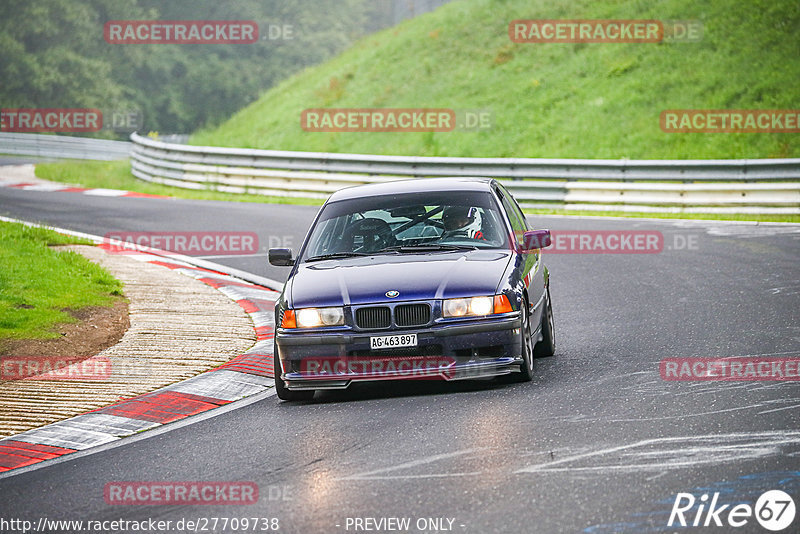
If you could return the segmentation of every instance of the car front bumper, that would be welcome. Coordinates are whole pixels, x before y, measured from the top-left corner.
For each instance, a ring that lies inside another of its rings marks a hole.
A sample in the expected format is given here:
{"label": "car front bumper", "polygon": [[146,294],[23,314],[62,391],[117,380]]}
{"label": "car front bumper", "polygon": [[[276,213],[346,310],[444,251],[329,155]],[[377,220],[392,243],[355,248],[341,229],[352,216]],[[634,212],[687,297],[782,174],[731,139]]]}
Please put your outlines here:
{"label": "car front bumper", "polygon": [[[276,333],[276,345],[281,361],[283,381],[289,390],[317,389],[344,389],[355,381],[395,380],[401,379],[434,380],[460,380],[484,378],[506,374],[518,370],[520,363],[520,312],[512,312],[501,316],[457,321],[443,321],[423,328],[381,331],[330,330],[326,331],[300,332],[278,329]],[[370,350],[371,336],[398,335],[417,334],[417,347]]]}

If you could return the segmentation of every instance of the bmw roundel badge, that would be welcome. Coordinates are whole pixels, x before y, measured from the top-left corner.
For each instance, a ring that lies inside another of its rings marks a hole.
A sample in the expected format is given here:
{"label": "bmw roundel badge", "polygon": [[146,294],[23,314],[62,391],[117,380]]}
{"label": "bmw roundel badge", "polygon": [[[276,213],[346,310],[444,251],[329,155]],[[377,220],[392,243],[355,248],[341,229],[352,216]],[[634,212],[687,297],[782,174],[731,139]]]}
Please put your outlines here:
{"label": "bmw roundel badge", "polygon": [[395,290],[390,290],[385,293],[386,297],[391,298],[396,298],[398,295],[399,297],[399,291]]}

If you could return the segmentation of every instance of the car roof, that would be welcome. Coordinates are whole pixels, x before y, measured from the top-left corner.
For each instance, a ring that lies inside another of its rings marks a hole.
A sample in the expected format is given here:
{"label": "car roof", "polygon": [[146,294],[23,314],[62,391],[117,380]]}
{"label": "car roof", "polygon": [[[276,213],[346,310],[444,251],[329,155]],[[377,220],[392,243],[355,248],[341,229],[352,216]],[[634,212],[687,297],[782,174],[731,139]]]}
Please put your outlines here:
{"label": "car roof", "polygon": [[343,189],[333,193],[327,202],[374,196],[409,193],[417,193],[449,191],[479,191],[486,192],[491,191],[492,178],[452,177],[438,177],[436,178],[416,178],[354,186]]}

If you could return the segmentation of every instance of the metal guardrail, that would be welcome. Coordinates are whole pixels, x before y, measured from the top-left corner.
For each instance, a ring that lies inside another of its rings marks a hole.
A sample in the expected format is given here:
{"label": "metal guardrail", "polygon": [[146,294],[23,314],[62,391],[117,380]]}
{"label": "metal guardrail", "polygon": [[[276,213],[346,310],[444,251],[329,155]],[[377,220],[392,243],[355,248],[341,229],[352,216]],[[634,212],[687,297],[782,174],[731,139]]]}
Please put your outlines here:
{"label": "metal guardrail", "polygon": [[37,156],[46,158],[69,159],[108,160],[125,159],[129,157],[132,146],[130,142],[77,137],[37,134],[0,132],[0,154],[8,154]]}
{"label": "metal guardrail", "polygon": [[331,193],[347,186],[409,178],[444,176],[474,176],[493,177],[503,180],[518,200],[525,206],[610,211],[777,213],[800,214],[800,159],[716,160],[589,160],[489,158],[419,157],[298,152],[196,146],[165,143],[133,134],[132,173],[142,180],[186,188],[282,196],[325,198]]}

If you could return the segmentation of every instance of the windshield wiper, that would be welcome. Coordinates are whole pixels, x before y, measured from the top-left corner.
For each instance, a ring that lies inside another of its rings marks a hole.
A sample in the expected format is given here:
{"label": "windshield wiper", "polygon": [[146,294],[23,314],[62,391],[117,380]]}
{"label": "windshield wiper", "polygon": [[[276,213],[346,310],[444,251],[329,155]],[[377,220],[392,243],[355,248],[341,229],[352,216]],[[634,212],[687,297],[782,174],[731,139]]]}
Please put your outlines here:
{"label": "windshield wiper", "polygon": [[404,253],[406,252],[411,253],[419,252],[442,251],[476,250],[477,250],[477,246],[465,245],[437,244],[421,244],[419,245],[400,245],[388,247],[380,250],[380,252],[385,252],[394,251]]}
{"label": "windshield wiper", "polygon": [[368,256],[369,254],[354,252],[340,252],[336,253],[333,253],[315,256],[306,259],[305,262],[322,261],[320,260],[336,259],[353,257]]}

